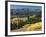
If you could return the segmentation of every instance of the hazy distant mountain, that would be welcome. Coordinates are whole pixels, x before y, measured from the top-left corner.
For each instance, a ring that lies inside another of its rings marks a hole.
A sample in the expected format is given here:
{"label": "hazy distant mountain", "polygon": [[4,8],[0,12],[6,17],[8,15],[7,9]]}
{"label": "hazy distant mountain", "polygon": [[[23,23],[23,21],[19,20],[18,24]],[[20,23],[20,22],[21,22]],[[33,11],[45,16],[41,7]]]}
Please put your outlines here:
{"label": "hazy distant mountain", "polygon": [[28,8],[25,8],[21,9],[11,9],[11,15],[18,16],[30,16],[36,14],[34,15],[39,15],[41,10],[39,9],[32,10]]}

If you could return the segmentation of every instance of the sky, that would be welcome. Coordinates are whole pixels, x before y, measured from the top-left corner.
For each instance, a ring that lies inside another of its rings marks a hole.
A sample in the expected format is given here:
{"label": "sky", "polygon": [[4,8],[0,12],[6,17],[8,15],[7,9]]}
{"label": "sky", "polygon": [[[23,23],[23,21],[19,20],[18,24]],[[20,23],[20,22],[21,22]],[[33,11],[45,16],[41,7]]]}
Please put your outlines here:
{"label": "sky", "polygon": [[28,8],[33,10],[34,9],[40,9],[41,11],[42,7],[43,6],[35,6],[29,5],[31,6],[25,5],[10,5],[10,8],[13,9],[17,9]]}

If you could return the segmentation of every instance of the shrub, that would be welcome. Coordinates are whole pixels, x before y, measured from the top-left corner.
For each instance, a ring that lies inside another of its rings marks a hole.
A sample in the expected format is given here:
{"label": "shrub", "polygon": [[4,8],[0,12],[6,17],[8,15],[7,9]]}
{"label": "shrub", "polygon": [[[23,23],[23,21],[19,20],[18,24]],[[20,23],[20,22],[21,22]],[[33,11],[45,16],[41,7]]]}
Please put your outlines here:
{"label": "shrub", "polygon": [[[18,29],[25,25],[27,23],[21,20],[16,20],[18,21],[12,20],[11,23],[11,29]],[[17,24],[17,22],[18,22],[18,23]]]}

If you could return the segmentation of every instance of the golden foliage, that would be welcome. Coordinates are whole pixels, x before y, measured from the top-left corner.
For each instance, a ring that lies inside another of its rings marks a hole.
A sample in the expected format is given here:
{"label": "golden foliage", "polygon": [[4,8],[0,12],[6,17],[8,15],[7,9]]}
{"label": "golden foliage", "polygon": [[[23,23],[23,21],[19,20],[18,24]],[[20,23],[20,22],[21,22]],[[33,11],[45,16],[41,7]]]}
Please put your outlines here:
{"label": "golden foliage", "polygon": [[33,24],[28,24],[24,26],[27,30],[28,31],[40,30],[41,30],[42,26],[42,23],[40,22]]}

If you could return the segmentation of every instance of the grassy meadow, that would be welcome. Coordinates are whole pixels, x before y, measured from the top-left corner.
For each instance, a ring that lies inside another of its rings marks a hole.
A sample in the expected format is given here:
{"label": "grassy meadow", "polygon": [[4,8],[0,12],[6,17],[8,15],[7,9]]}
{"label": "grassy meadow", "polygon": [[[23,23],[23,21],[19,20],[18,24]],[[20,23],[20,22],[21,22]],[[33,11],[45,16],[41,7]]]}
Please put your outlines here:
{"label": "grassy meadow", "polygon": [[20,32],[24,31],[22,32],[27,31],[41,31],[42,29],[42,24],[41,17],[33,15],[34,16],[20,16],[22,17],[18,16],[13,16],[9,19],[11,19],[11,31],[16,32]]}

